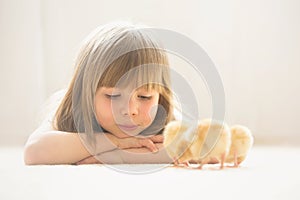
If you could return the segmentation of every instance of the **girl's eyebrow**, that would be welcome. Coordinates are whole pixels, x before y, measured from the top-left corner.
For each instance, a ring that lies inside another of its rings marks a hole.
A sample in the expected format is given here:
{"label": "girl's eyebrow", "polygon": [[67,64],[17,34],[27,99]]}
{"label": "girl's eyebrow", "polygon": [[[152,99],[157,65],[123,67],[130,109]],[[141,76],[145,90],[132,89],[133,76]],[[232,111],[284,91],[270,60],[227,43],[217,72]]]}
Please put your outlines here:
{"label": "girl's eyebrow", "polygon": [[101,87],[104,89],[118,89],[115,87]]}
{"label": "girl's eyebrow", "polygon": [[117,91],[121,89],[114,87],[113,87],[103,87],[103,90],[116,90]]}
{"label": "girl's eyebrow", "polygon": [[[112,93],[117,93],[127,91],[128,93],[128,90],[127,89],[123,89],[115,87],[103,87],[102,89],[104,90],[102,90],[105,94],[105,92]],[[150,89],[148,87],[148,89],[144,87],[139,87],[141,88],[132,89],[131,93],[132,92],[136,92],[140,93],[138,92],[145,93],[151,93],[156,90]]]}
{"label": "girl's eyebrow", "polygon": [[121,91],[117,88],[109,87],[103,87],[102,90],[103,93],[117,93]]}
{"label": "girl's eyebrow", "polygon": [[151,95],[156,92],[154,91],[156,90],[147,89],[144,89],[140,90],[136,90],[137,93],[140,93],[138,92],[147,94]]}

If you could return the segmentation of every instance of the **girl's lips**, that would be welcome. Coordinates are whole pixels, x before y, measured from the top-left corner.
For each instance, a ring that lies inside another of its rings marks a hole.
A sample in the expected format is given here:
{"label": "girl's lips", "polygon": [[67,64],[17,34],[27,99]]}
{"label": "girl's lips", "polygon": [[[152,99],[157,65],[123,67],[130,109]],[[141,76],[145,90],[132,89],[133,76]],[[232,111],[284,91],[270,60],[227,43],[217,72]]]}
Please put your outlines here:
{"label": "girl's lips", "polygon": [[138,128],[138,126],[136,125],[124,125],[118,124],[118,127],[123,130],[126,131],[132,131]]}

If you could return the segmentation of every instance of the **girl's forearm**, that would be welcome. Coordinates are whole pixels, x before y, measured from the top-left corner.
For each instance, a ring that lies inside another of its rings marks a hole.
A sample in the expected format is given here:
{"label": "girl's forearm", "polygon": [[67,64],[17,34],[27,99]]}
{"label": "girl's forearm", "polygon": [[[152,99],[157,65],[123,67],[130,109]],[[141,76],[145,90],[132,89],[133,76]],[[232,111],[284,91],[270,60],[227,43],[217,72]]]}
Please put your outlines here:
{"label": "girl's forearm", "polygon": [[116,146],[111,142],[107,136],[101,133],[95,134],[96,140],[96,148],[92,148],[89,144],[85,139],[85,138],[81,133],[81,137],[78,133],[73,133],[57,131],[48,131],[41,134],[34,134],[29,138],[27,143],[25,147],[24,156],[24,160],[26,165],[43,164],[70,164],[75,163],[87,157],[108,151],[116,149]]}
{"label": "girl's forearm", "polygon": [[156,145],[160,150],[155,153],[150,152],[148,148],[130,148],[125,150],[118,148],[119,141],[111,134],[97,133],[95,135],[96,146],[93,148],[87,140],[86,134],[82,134],[57,131],[38,131],[30,136],[25,146],[24,157],[25,164],[29,165],[46,164],[71,164],[76,163],[94,155],[98,155],[98,160],[102,160],[105,163],[109,164],[132,163],[167,163],[171,161],[162,147],[162,143],[156,143]]}
{"label": "girl's forearm", "polygon": [[28,140],[25,146],[24,154],[24,158],[25,164],[29,165],[44,164],[70,164],[79,160],[90,155],[90,154],[82,144],[78,134],[74,133],[63,132],[57,131],[48,131],[37,135],[33,134]]}
{"label": "girl's forearm", "polygon": [[96,156],[96,159],[99,160],[99,163],[108,164],[149,164],[168,163],[172,163],[173,161],[168,155],[164,148],[162,144],[155,144],[159,147],[159,151],[154,153],[148,150],[150,149],[146,148],[132,148],[124,150],[124,149],[113,150],[113,151],[103,153]]}

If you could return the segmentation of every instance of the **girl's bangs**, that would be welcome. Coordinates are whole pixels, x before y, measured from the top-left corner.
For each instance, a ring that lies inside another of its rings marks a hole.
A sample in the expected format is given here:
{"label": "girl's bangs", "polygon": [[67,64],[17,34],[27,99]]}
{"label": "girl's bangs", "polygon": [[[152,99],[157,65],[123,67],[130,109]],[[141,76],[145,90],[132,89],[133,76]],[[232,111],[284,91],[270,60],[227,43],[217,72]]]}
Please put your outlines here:
{"label": "girl's bangs", "polygon": [[123,88],[127,87],[136,88],[144,88],[148,90],[155,90],[161,93],[164,86],[168,86],[170,84],[166,82],[169,76],[168,61],[165,53],[158,49],[143,49],[139,50],[133,51],[119,57],[113,62],[107,68],[102,74],[98,83],[98,87],[112,87]]}

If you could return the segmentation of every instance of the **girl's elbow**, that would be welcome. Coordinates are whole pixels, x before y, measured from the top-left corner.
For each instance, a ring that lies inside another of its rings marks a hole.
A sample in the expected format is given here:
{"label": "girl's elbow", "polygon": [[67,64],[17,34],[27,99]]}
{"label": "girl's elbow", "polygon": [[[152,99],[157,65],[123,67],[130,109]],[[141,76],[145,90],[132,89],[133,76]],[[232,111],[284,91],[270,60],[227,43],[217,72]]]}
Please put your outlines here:
{"label": "girl's elbow", "polygon": [[36,161],[35,156],[36,158],[35,153],[33,150],[33,149],[32,145],[27,145],[26,147],[25,145],[24,154],[24,161],[25,165],[31,165],[35,164]]}
{"label": "girl's elbow", "polygon": [[45,136],[35,136],[33,135],[29,137],[26,144],[25,145],[23,153],[23,157],[25,165],[30,165],[47,164],[48,154],[47,152],[50,144],[46,136],[46,134],[43,135]]}
{"label": "girl's elbow", "polygon": [[37,146],[37,144],[28,144],[30,145],[26,145],[24,151],[24,161],[25,165],[35,165],[43,163],[41,161],[42,158],[41,153]]}

